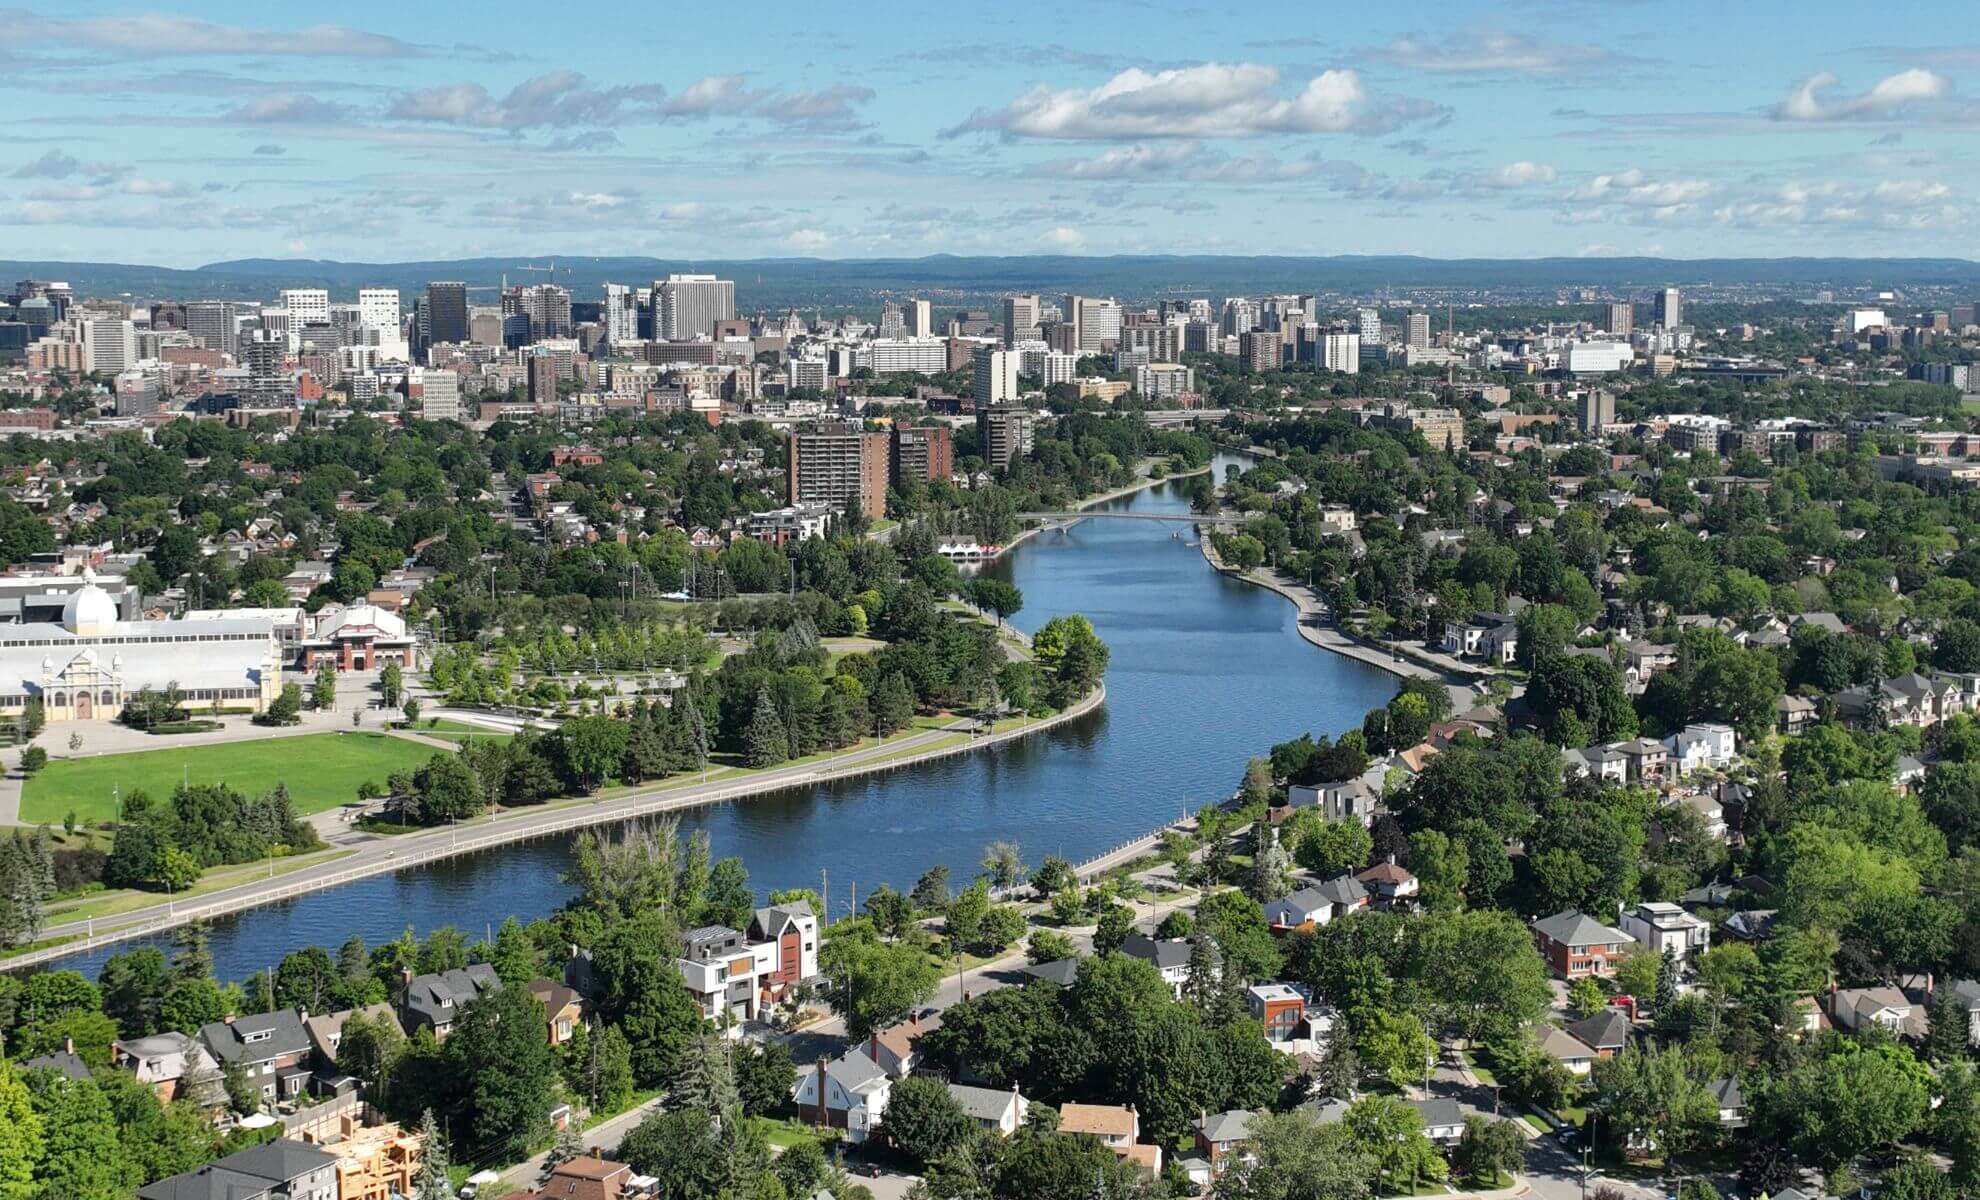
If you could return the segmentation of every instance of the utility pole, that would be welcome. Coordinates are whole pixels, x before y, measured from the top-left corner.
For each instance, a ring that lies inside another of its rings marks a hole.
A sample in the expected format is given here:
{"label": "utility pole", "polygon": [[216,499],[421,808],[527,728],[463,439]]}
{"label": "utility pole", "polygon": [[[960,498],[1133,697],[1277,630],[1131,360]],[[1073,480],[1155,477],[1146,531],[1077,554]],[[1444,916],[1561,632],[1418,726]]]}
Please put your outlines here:
{"label": "utility pole", "polygon": [[829,883],[829,870],[821,868],[821,903],[824,910],[821,915],[825,925],[829,928],[830,922]]}

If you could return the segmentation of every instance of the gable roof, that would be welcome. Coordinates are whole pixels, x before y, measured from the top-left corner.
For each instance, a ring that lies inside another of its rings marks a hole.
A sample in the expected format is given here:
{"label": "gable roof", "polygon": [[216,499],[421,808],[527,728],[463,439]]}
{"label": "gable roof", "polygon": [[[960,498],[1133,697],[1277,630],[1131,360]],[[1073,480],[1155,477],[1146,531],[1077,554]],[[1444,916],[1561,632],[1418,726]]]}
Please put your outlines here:
{"label": "gable roof", "polygon": [[1022,973],[1029,975],[1036,979],[1049,980],[1063,987],[1070,986],[1076,979],[1081,959],[1075,957],[1037,964],[1028,965],[1020,969]]}
{"label": "gable roof", "polygon": [[1097,1105],[1076,1103],[1067,1103],[1060,1107],[1060,1132],[1089,1134],[1105,1137],[1134,1137],[1137,1119],[1133,1110],[1124,1106]]}
{"label": "gable roof", "polygon": [[1433,1097],[1427,1099],[1411,1101],[1411,1106],[1415,1109],[1426,1128],[1460,1126],[1465,1122],[1459,1105],[1456,1101],[1447,1097]]}
{"label": "gable roof", "polygon": [[1584,1060],[1598,1057],[1597,1052],[1577,1038],[1557,1027],[1549,1025],[1540,1033],[1539,1044],[1541,1051],[1561,1061]]}
{"label": "gable roof", "polygon": [[1619,1050],[1627,1045],[1633,1028],[1629,1020],[1618,1009],[1610,1008],[1566,1026],[1566,1031],[1574,1038],[1598,1050]]}
{"label": "gable roof", "polygon": [[[282,1009],[267,1013],[238,1017],[230,1021],[213,1022],[201,1028],[200,1039],[222,1065],[232,1062],[255,1063],[290,1054],[299,1054],[309,1050],[309,1040],[298,1009]],[[247,1040],[263,1034],[268,1035],[254,1041]]]}
{"label": "gable roof", "polygon": [[479,963],[464,968],[416,976],[407,984],[405,1008],[432,1023],[449,1023],[470,1003],[499,989],[503,984],[491,964]]}
{"label": "gable roof", "polygon": [[982,1121],[1000,1122],[1010,1110],[1018,1095],[1016,1089],[1004,1090],[949,1083],[947,1087],[950,1094],[970,1117]]}
{"label": "gable roof", "polygon": [[1207,1142],[1220,1144],[1240,1141],[1248,1137],[1254,1114],[1246,1110],[1229,1110],[1204,1116],[1195,1123],[1196,1130]]}
{"label": "gable roof", "polygon": [[1128,935],[1120,947],[1120,953],[1152,963],[1159,969],[1166,970],[1181,968],[1187,965],[1190,954],[1190,944],[1188,939],[1174,939],[1156,940],[1137,932]]}

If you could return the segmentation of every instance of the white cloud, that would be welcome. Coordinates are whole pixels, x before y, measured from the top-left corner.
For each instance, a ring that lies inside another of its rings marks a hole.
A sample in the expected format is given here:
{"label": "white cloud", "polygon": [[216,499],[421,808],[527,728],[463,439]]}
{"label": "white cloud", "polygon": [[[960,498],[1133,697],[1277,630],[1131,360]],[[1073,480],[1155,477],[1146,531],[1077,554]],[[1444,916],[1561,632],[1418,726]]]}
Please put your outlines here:
{"label": "white cloud", "polygon": [[479,83],[458,83],[427,88],[398,96],[387,111],[389,118],[513,131],[541,127],[596,126],[613,124],[631,117],[652,118],[659,115],[666,90],[657,84],[592,88],[580,72],[561,70],[535,76],[516,85],[499,101]]}
{"label": "white cloud", "polygon": [[79,19],[52,18],[27,9],[0,9],[0,44],[50,44],[136,57],[199,55],[349,57],[380,58],[412,56],[420,49],[400,39],[328,23],[290,31],[224,25],[189,17],[158,13]]}
{"label": "white cloud", "polygon": [[1778,120],[1809,122],[1886,118],[1924,103],[1940,99],[1950,91],[1950,82],[1945,77],[1921,68],[1912,68],[1883,78],[1866,91],[1856,96],[1831,96],[1841,80],[1834,72],[1822,72],[1805,79],[1773,111]]}
{"label": "white cloud", "polygon": [[1572,200],[1648,208],[1667,208],[1688,204],[1704,198],[1713,192],[1714,184],[1703,179],[1653,179],[1641,170],[1632,168],[1618,173],[1598,175],[1571,193]]}
{"label": "white cloud", "polygon": [[23,164],[11,173],[13,178],[30,179],[67,179],[79,176],[101,185],[129,173],[129,168],[107,163],[81,161],[60,149],[51,149],[39,157]]}
{"label": "white cloud", "polygon": [[1380,56],[1398,65],[1432,73],[1481,73],[1556,76],[1582,71],[1608,63],[1614,57],[1608,50],[1596,45],[1547,42],[1514,32],[1490,30],[1451,36],[1436,42],[1418,37],[1397,38],[1381,51]]}
{"label": "white cloud", "polygon": [[1807,227],[1829,227],[1868,230],[1916,230],[1965,227],[1973,224],[1973,212],[1952,186],[1934,180],[1890,179],[1869,183],[1831,179],[1787,182],[1773,189],[1741,196],[1712,210],[1711,217],[1718,225],[1744,229],[1785,230]]}
{"label": "white cloud", "polygon": [[1052,160],[1032,166],[1028,174],[1085,181],[1180,176],[1195,182],[1244,183],[1282,181],[1308,177],[1321,169],[1317,155],[1285,161],[1267,152],[1235,157],[1204,146],[1198,141],[1171,143],[1137,143],[1085,158]]}
{"label": "white cloud", "polygon": [[831,236],[821,230],[806,227],[798,229],[790,233],[784,240],[794,249],[810,251],[826,248],[832,241]]}
{"label": "white cloud", "polygon": [[352,113],[347,106],[322,100],[306,93],[272,93],[249,101],[233,110],[229,115],[232,120],[254,124],[328,124],[341,121]]}
{"label": "white cloud", "polygon": [[1040,239],[1045,245],[1060,249],[1073,249],[1082,246],[1085,240],[1084,235],[1079,231],[1067,226],[1059,226],[1046,231]]}
{"label": "white cloud", "polygon": [[1002,109],[976,112],[948,134],[987,130],[1013,136],[1068,139],[1245,137],[1260,134],[1338,132],[1380,133],[1442,113],[1440,108],[1424,101],[1371,94],[1358,73],[1349,69],[1327,70],[1313,77],[1294,95],[1280,95],[1280,70],[1268,65],[1211,63],[1154,72],[1126,69],[1093,89],[1056,89],[1042,84]]}
{"label": "white cloud", "polygon": [[1556,180],[1556,171],[1551,165],[1524,160],[1520,160],[1499,167],[1487,173],[1484,180],[1488,186],[1505,189],[1515,189],[1551,183]]}

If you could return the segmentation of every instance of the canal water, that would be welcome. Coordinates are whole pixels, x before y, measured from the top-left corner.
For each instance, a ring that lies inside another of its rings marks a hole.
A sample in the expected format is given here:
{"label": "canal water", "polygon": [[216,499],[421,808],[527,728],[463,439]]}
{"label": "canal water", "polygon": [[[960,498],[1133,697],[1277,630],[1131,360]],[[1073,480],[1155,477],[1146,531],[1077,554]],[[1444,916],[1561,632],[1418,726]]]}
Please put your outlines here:
{"label": "canal water", "polygon": [[[1031,537],[986,569],[1020,586],[1025,606],[1012,623],[1031,632],[1059,613],[1084,612],[1111,649],[1107,703],[1088,717],[1016,742],[866,778],[804,788],[679,814],[682,831],[707,830],[715,856],[741,855],[756,891],[828,883],[835,911],[884,882],[904,890],[932,863],[946,863],[957,883],[975,875],[985,845],[1000,838],[1017,842],[1028,864],[1054,853],[1076,861],[1096,855],[1236,788],[1247,758],[1303,731],[1339,733],[1394,694],[1396,680],[1375,668],[1313,647],[1297,636],[1293,605],[1272,593],[1224,578],[1206,565],[1190,525],[1099,519]],[[476,938],[511,914],[528,920],[549,914],[567,898],[568,837],[520,844],[361,882],[222,918],[210,928],[216,975],[231,980],[273,966],[290,950],[313,943],[334,948],[355,931],[372,943],[453,923]],[[1098,511],[1187,513],[1182,487],[1163,485],[1102,506]],[[114,946],[57,964],[94,972]]]}

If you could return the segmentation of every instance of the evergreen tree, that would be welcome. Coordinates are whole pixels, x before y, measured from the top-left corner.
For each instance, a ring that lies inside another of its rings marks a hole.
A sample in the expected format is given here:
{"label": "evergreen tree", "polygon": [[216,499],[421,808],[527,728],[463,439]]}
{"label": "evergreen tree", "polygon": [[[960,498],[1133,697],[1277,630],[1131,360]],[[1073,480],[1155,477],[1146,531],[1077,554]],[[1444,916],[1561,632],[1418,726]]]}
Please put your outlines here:
{"label": "evergreen tree", "polygon": [[787,730],[782,721],[767,686],[759,689],[745,736],[745,762],[754,769],[772,767],[787,761],[790,755]]}
{"label": "evergreen tree", "polygon": [[447,1172],[450,1164],[447,1146],[431,1107],[422,1113],[419,1131],[421,1143],[421,1165],[415,1178],[412,1200],[454,1200]]}
{"label": "evergreen tree", "polygon": [[29,1091],[5,1053],[0,1053],[0,1200],[25,1200],[34,1194],[34,1172],[44,1153],[43,1121],[33,1104]]}
{"label": "evergreen tree", "polygon": [[1291,892],[1290,859],[1278,839],[1276,828],[1265,825],[1254,827],[1260,840],[1254,859],[1250,893],[1261,902],[1271,902]]}
{"label": "evergreen tree", "polygon": [[1658,972],[1654,996],[1657,1012],[1663,1012],[1676,1000],[1679,968],[1674,951],[1667,946],[1663,953]]}
{"label": "evergreen tree", "polygon": [[1950,987],[1939,987],[1934,990],[1927,1006],[1928,1032],[1922,1049],[1926,1058],[1938,1063],[1949,1063],[1964,1057],[1968,1048],[1968,1015],[1964,1006]]}

